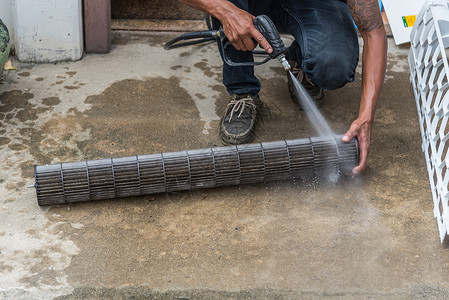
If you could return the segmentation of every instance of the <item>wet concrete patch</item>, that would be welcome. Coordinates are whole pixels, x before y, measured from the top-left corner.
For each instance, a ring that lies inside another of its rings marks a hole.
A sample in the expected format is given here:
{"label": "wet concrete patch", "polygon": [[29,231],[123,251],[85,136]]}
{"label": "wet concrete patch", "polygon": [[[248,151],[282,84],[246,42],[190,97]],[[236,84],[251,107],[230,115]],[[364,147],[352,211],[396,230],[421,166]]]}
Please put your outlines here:
{"label": "wet concrete patch", "polygon": [[101,94],[89,97],[85,101],[93,107],[85,113],[86,117],[83,121],[82,127],[90,129],[92,138],[90,141],[79,142],[80,149],[89,157],[94,157],[98,158],[107,156],[132,155],[150,153],[155,151],[180,150],[180,145],[185,145],[193,141],[198,142],[198,146],[208,142],[203,140],[201,132],[202,124],[197,110],[192,100],[185,90],[179,87],[179,82],[177,78],[173,77],[168,79],[160,78],[153,78],[142,81],[136,80],[124,80],[113,84]]}
{"label": "wet concrete patch", "polygon": [[[7,146],[12,150],[17,151],[21,151],[26,149],[28,148],[24,145],[22,144],[11,144]],[[1,145],[1,141],[0,143]]]}
{"label": "wet concrete patch", "polygon": [[286,76],[287,74],[285,70],[281,67],[270,67],[271,70],[275,73],[279,75],[284,75]]}
{"label": "wet concrete patch", "polygon": [[195,67],[200,69],[204,72],[205,76],[212,77],[220,76],[221,74],[221,67],[212,67],[204,60],[193,65],[195,66]]}
{"label": "wet concrete patch", "polygon": [[16,117],[21,121],[24,122],[28,120],[36,120],[39,112],[35,111],[33,105],[28,101],[35,96],[31,93],[25,93],[19,90],[13,90],[0,94],[0,114],[4,115],[8,121]]}
{"label": "wet concrete patch", "polygon": [[0,137],[0,146],[5,145],[7,145],[11,140],[10,138],[4,137]]}
{"label": "wet concrete patch", "polygon": [[203,95],[199,93],[196,93],[195,95],[198,99],[203,100],[207,98]]}
{"label": "wet concrete patch", "polygon": [[26,77],[30,76],[30,72],[22,72],[17,74],[22,77]]}
{"label": "wet concrete patch", "polygon": [[19,167],[22,171],[23,178],[28,178],[33,177],[33,164],[37,162],[45,163],[49,162],[39,149],[42,136],[42,131],[37,128],[34,123],[43,113],[51,111],[56,103],[56,98],[48,99],[43,99],[41,104],[35,99],[32,93],[23,92],[19,90],[12,90],[0,94],[0,118],[0,128],[4,128],[1,132],[7,136],[0,138],[0,146],[8,145],[8,148],[13,151],[20,152],[27,150],[35,159],[21,161],[16,167],[13,162],[4,165],[5,168],[15,168]]}
{"label": "wet concrete patch", "polygon": [[[39,129],[31,126],[25,126],[19,130],[21,143],[14,143],[10,148],[16,151],[28,150],[34,159],[21,162],[19,166],[25,179],[33,177],[33,166],[37,164],[43,164],[72,161],[81,159],[97,159],[167,151],[184,150],[178,145],[196,144],[198,149],[205,144],[212,145],[216,140],[205,140],[201,133],[202,123],[199,119],[198,111],[190,97],[179,85],[179,80],[173,77],[169,79],[159,78],[148,79],[143,81],[135,80],[126,80],[114,83],[101,94],[88,97],[86,101],[92,108],[81,114],[76,109],[72,109],[67,117],[52,118]],[[10,117],[8,122],[15,117],[21,121],[37,119],[38,115],[49,109],[42,107],[36,107],[27,101],[32,98],[32,94],[24,94],[19,91],[12,91],[1,95],[0,100],[3,105],[0,110],[15,115]],[[49,97],[42,100],[42,104],[51,109],[60,103],[59,97]],[[0,144],[8,144],[12,140],[8,138],[1,138]],[[17,108],[21,109],[15,113]]]}
{"label": "wet concrete patch", "polygon": [[57,97],[50,97],[42,99],[42,103],[45,105],[49,106],[53,106],[57,105],[62,101]]}
{"label": "wet concrete patch", "polygon": [[73,90],[78,89],[81,87],[79,86],[64,86],[64,88],[68,90]]}
{"label": "wet concrete patch", "polygon": [[55,118],[45,123],[41,129],[29,128],[25,128],[20,131],[24,139],[25,144],[29,147],[30,154],[33,156],[33,160],[25,161],[19,164],[24,177],[32,177],[34,172],[33,166],[37,164],[45,164],[76,160],[82,153],[77,147],[77,143],[79,139],[87,138],[88,134],[81,128],[78,117],[71,116],[66,118]]}

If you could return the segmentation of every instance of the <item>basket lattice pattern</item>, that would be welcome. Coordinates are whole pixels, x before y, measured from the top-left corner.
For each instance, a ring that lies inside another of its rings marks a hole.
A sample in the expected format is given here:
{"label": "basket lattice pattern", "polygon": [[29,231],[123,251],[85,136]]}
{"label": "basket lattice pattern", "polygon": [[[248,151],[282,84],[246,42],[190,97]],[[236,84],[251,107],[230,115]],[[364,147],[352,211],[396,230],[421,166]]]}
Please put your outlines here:
{"label": "basket lattice pattern", "polygon": [[447,236],[449,228],[448,188],[449,178],[448,166],[449,162],[448,150],[449,146],[449,127],[448,123],[449,113],[449,94],[447,93],[449,86],[448,80],[449,68],[447,57],[449,44],[449,2],[441,0],[429,0],[423,6],[417,18],[411,33],[411,44],[409,56],[409,64],[411,72],[411,77],[417,108],[422,139],[422,149],[425,155],[432,195],[434,203],[434,215],[437,221],[441,242]]}

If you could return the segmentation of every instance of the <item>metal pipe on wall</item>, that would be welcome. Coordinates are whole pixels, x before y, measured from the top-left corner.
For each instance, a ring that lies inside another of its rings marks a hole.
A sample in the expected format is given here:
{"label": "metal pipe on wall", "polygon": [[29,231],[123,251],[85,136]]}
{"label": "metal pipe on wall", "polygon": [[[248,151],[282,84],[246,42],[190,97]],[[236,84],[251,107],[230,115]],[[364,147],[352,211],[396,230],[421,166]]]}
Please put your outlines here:
{"label": "metal pipe on wall", "polygon": [[126,157],[35,166],[35,182],[38,204],[42,206],[76,202],[91,201],[141,195],[227,186],[300,178],[314,178],[329,174],[337,175],[348,172],[359,163],[358,143],[355,139],[348,143],[343,143],[340,136],[331,136],[250,144],[224,147],[220,147]]}

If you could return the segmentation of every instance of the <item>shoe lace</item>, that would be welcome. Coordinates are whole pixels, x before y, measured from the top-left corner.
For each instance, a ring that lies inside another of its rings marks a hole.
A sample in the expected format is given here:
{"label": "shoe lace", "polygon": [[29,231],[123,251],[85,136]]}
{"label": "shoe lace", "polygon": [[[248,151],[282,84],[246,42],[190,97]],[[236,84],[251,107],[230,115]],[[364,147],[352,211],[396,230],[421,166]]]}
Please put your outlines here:
{"label": "shoe lace", "polygon": [[292,69],[291,71],[296,78],[297,78],[299,82],[304,84],[306,82],[312,86],[315,87],[316,85],[305,73],[302,69],[297,63],[293,63],[295,64],[292,64]]}
{"label": "shoe lace", "polygon": [[244,110],[247,105],[253,107],[253,108],[257,108],[257,106],[254,100],[249,96],[247,96],[240,99],[232,98],[229,103],[228,106],[233,106],[230,113],[230,117],[228,122],[231,122],[233,116],[235,112],[239,111],[238,118],[241,116]]}

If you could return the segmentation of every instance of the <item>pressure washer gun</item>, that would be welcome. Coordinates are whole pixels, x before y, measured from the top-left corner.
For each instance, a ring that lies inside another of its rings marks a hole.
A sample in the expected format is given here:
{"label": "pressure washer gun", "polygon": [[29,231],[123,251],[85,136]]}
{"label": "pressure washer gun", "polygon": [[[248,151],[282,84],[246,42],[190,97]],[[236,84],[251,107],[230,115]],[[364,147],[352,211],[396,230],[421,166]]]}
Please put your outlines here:
{"label": "pressure washer gun", "polygon": [[263,61],[259,62],[234,62],[229,59],[226,54],[226,49],[233,44],[225,36],[221,37],[222,31],[219,31],[221,43],[219,44],[223,51],[223,59],[225,63],[231,66],[249,66],[260,65],[265,63],[272,59],[278,59],[286,71],[290,70],[291,67],[286,58],[285,53],[287,52],[287,48],[285,46],[275,25],[269,17],[265,15],[258,15],[254,20],[254,25],[256,28],[264,37],[269,43],[274,51],[268,55]]}
{"label": "pressure washer gun", "polygon": [[[269,17],[265,15],[259,15],[254,20],[254,25],[258,31],[262,34],[272,47],[273,51],[267,55],[267,56],[263,61],[257,62],[234,62],[230,60],[227,54],[227,48],[233,45],[225,35],[222,29],[188,33],[182,35],[168,42],[164,47],[166,49],[172,49],[189,45],[197,44],[219,38],[219,42],[218,44],[221,49],[223,60],[225,63],[231,66],[254,66],[263,64],[272,59],[278,59],[282,65],[284,69],[288,71],[291,67],[286,58],[285,54],[287,50],[275,25]],[[194,39],[201,39],[182,43],[176,43],[181,40],[191,40]]]}

